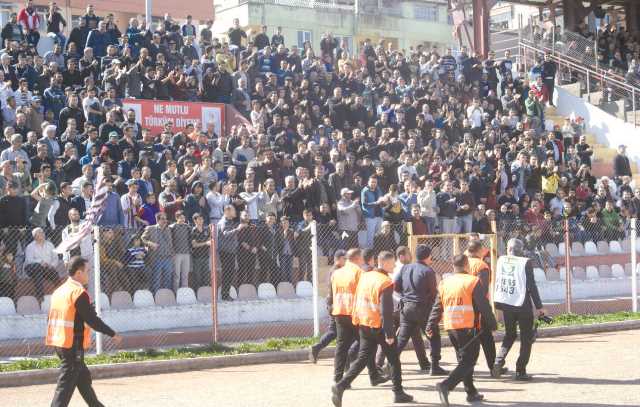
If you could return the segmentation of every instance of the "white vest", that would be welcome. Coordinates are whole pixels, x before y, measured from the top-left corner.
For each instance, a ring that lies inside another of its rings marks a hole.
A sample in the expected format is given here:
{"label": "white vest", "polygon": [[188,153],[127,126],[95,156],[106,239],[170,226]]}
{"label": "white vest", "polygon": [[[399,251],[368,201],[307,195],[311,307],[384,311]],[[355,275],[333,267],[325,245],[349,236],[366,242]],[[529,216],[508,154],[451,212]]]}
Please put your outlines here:
{"label": "white vest", "polygon": [[495,280],[494,296],[493,297],[494,302],[518,307],[522,306],[526,297],[526,275],[525,268],[528,258],[513,256],[509,255],[505,255],[498,258]]}

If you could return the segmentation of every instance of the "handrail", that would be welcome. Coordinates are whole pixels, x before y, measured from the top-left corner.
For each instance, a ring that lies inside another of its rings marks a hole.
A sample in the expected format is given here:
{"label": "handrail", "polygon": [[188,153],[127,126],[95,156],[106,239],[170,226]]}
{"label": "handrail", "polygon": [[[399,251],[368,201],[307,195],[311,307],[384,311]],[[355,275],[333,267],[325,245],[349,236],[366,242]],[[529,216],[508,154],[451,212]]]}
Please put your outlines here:
{"label": "handrail", "polygon": [[[590,73],[606,77],[608,81],[614,81],[630,89],[635,89],[636,91],[640,91],[640,87],[631,85],[627,82],[624,77],[612,71],[595,66],[590,66],[585,69],[585,63],[566,53],[561,52],[556,48],[543,43],[537,44],[530,40],[523,37],[520,41],[520,46],[524,48],[528,48],[537,52],[550,52],[553,58],[556,59],[565,64],[570,64],[586,72],[588,70]],[[563,58],[556,58],[558,54]]]}
{"label": "handrail", "polygon": [[[551,59],[578,71],[580,71],[586,74],[587,72],[591,75],[604,81],[610,82],[615,84],[630,91],[640,91],[640,88],[631,85],[613,78],[610,72],[604,70],[600,70],[601,72],[585,67],[584,64],[578,64],[571,61],[571,59],[576,60],[563,54],[561,58],[556,55],[551,54]],[[520,41],[520,47],[531,50],[535,52],[546,52],[545,48],[540,49]],[[565,59],[566,56],[569,59]]]}

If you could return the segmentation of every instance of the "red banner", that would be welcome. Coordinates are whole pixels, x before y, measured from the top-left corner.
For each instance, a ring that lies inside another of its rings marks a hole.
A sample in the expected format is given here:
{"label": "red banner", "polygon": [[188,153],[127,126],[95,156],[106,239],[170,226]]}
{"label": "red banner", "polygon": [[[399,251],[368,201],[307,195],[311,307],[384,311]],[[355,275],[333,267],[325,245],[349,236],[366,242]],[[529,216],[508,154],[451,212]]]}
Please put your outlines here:
{"label": "red banner", "polygon": [[166,123],[171,121],[173,124],[174,132],[180,131],[185,128],[188,124],[192,124],[211,134],[211,129],[218,135],[223,134],[225,114],[225,105],[216,103],[206,103],[150,100],[136,99],[126,99],[122,102],[124,111],[131,109],[135,111],[137,120],[143,128],[149,128],[153,134],[158,134],[162,132]]}

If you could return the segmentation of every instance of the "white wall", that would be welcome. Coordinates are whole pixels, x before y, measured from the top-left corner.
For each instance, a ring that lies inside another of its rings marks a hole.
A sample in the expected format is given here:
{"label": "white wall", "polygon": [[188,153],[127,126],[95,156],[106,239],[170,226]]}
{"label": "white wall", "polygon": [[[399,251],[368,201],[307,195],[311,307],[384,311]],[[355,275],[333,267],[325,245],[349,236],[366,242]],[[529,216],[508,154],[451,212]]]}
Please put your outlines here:
{"label": "white wall", "polygon": [[596,136],[598,143],[614,148],[621,144],[627,145],[627,154],[631,160],[640,164],[640,127],[636,128],[634,125],[617,118],[580,98],[576,96],[559,86],[555,88],[554,102],[560,115],[567,116],[574,115],[585,119],[586,127],[586,131]]}

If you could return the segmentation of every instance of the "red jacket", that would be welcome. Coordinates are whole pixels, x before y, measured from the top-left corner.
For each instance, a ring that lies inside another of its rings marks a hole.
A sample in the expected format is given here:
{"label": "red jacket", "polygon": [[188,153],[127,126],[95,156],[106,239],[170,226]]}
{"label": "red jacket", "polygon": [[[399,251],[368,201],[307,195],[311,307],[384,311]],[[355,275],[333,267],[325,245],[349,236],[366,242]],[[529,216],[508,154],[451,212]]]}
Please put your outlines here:
{"label": "red jacket", "polygon": [[20,10],[18,17],[18,22],[28,31],[33,30],[37,30],[40,25],[40,18],[37,13],[35,9],[31,9],[31,14],[26,7]]}

